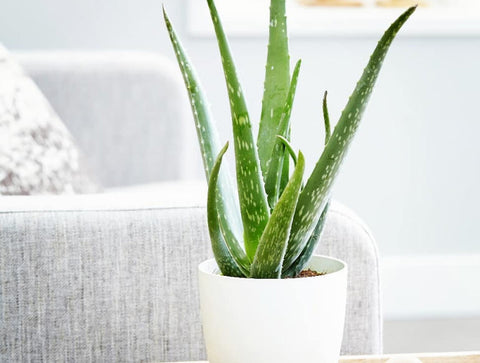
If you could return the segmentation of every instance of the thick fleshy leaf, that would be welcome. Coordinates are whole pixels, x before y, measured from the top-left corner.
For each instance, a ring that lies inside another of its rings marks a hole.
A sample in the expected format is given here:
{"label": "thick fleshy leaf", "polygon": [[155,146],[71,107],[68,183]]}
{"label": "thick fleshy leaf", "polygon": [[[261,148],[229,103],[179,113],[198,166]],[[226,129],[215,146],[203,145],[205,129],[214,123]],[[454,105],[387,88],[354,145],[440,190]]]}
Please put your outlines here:
{"label": "thick fleshy leaf", "polygon": [[[213,167],[215,159],[221,149],[217,131],[212,118],[207,99],[203,91],[201,84],[191,63],[178,37],[164,8],[164,17],[167,28],[185,84],[188,94],[197,132],[199,142],[207,180],[210,176],[211,171]],[[219,183],[222,178],[219,176]],[[220,175],[225,174],[223,171]]]}
{"label": "thick fleshy leaf", "polygon": [[304,188],[301,193],[298,202],[284,264],[284,270],[288,269],[304,249],[328,200],[331,188],[352,139],[355,134],[364,111],[376,81],[383,62],[390,46],[397,33],[414,11],[416,7],[412,7],[400,16],[389,28],[378,43],[362,76],[349,100],[331,137]]}
{"label": "thick fleshy leaf", "polygon": [[316,226],[305,247],[299,256],[294,262],[287,270],[282,273],[282,278],[293,277],[297,276],[303,270],[310,260],[322,236],[329,207],[330,203],[327,203]]}
{"label": "thick fleshy leaf", "polygon": [[[287,24],[285,0],[271,0],[270,7],[270,14],[269,37],[268,50],[265,74],[264,91],[262,103],[262,109],[257,142],[261,167],[264,178],[266,178],[273,145],[275,144],[275,138],[278,133],[278,126],[284,110],[285,102],[288,93],[290,82],[290,60],[288,46]],[[281,135],[288,138],[289,135]]]}
{"label": "thick fleshy leaf", "polygon": [[238,78],[232,55],[215,5],[213,0],[207,0],[216,34],[222,61],[230,102],[233,128],[238,190],[239,201],[244,230],[244,240],[246,252],[250,259],[253,259],[261,236],[267,223],[270,212],[268,205],[256,147],[252,133],[252,128],[244,97]]}
{"label": "thick fleshy leaf", "polygon": [[[195,71],[164,9],[164,17],[167,28],[188,93],[202,155],[206,177],[208,182],[213,167],[215,159],[221,148],[217,132],[209,109],[207,100]],[[218,177],[217,189],[217,206],[220,218],[220,224],[224,239],[227,241],[232,250],[238,251],[239,256],[244,259],[247,255],[241,256],[242,249],[237,237],[243,235],[242,221],[239,213],[240,209],[236,197],[236,193],[231,181],[232,180],[228,169],[228,165],[224,165]]]}
{"label": "thick fleshy leaf", "polygon": [[[312,234],[309,239],[305,247],[299,256],[288,269],[282,273],[282,278],[297,276],[305,267],[310,260],[321,238],[323,232],[326,219],[329,208],[330,202],[328,202],[323,211]],[[325,134],[325,145],[327,145],[331,136],[330,121],[327,102],[327,91],[325,91],[322,104],[323,106],[323,111]]]}
{"label": "thick fleshy leaf", "polygon": [[329,92],[325,91],[323,100],[322,104],[325,130],[325,145],[327,145],[329,140],[331,136],[331,130],[329,113],[328,109],[327,100],[328,93]]}
{"label": "thick fleshy leaf", "polygon": [[287,97],[284,101],[284,108],[280,118],[280,122],[278,123],[276,133],[274,138],[270,140],[268,139],[263,142],[265,150],[270,150],[270,155],[265,180],[265,189],[267,194],[270,207],[273,208],[278,200],[280,193],[280,184],[283,171],[288,172],[288,168],[284,171],[285,165],[284,160],[289,160],[285,158],[285,149],[282,144],[278,142],[278,134],[288,140],[288,136],[290,127],[290,118],[296,91],[301,64],[301,59],[297,63],[293,73]]}
{"label": "thick fleshy leaf", "polygon": [[[280,180],[280,184],[279,193],[277,194],[282,195],[283,191],[288,183],[290,176],[290,159],[285,157],[283,159],[283,163],[282,174]],[[288,140],[290,140],[291,129],[289,131],[286,138]]]}
{"label": "thick fleshy leaf", "polygon": [[297,156],[294,151],[292,146],[289,141],[285,138],[279,135],[277,135],[277,138],[282,145],[283,143],[283,145],[285,149],[290,155],[290,156],[294,162],[295,166],[297,162]]}
{"label": "thick fleshy leaf", "polygon": [[288,184],[274,209],[260,241],[255,258],[251,266],[250,273],[250,277],[255,278],[281,278],[282,267],[288,239],[295,210],[302,183],[305,163],[302,153],[300,151],[296,167]]}
{"label": "thick fleshy leaf", "polygon": [[216,262],[223,275],[235,277],[248,277],[249,271],[248,261],[244,258],[235,254],[235,251],[231,251],[228,247],[227,243],[223,237],[219,223],[219,212],[217,208],[217,183],[221,164],[224,155],[228,148],[228,142],[220,152],[212,169],[208,187],[207,214],[208,225],[212,248]]}
{"label": "thick fleshy leaf", "polygon": [[[328,202],[323,211],[312,234],[309,239],[305,247],[299,256],[287,270],[282,273],[282,278],[289,277],[295,277],[302,271],[310,260],[321,238],[323,232],[326,219],[329,208],[330,202]],[[325,133],[325,145],[327,145],[331,136],[330,121],[327,102],[327,93],[325,91],[323,101],[323,110]]]}

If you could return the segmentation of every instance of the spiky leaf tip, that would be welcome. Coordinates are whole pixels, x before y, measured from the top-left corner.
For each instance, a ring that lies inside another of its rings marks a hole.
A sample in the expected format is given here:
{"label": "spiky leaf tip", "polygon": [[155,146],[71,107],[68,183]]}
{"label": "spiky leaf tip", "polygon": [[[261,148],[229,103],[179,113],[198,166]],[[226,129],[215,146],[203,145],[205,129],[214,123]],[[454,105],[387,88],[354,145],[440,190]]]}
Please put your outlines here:
{"label": "spiky leaf tip", "polygon": [[[209,180],[217,154],[219,153],[221,148],[216,128],[208,106],[208,101],[202,87],[194,68],[190,61],[180,40],[177,35],[164,7],[163,9],[165,22],[168,32],[185,84],[188,93],[200,148],[207,180]],[[229,172],[228,165],[224,165],[219,173],[216,187],[217,199],[216,207],[218,211],[220,226],[223,236],[224,241],[232,252],[245,264],[249,262],[238,241],[237,236],[242,236],[243,232],[242,222],[239,211],[240,210]]]}
{"label": "spiky leaf tip", "polygon": [[262,171],[264,178],[266,178],[268,170],[268,165],[271,155],[271,147],[275,142],[275,138],[278,133],[278,127],[283,111],[290,84],[290,60],[288,44],[286,8],[285,0],[271,0],[270,5],[270,13],[269,36],[267,59],[265,70],[264,93],[263,93],[261,117],[258,134],[257,142]]}
{"label": "spiky leaf tip", "polygon": [[333,182],[337,175],[340,166],[344,158],[352,139],[356,132],[374,86],[385,57],[392,42],[398,32],[415,10],[417,7],[411,7],[406,11],[389,27],[380,40],[370,59],[337,124],[331,137],[304,188],[300,195],[292,226],[292,230],[285,259],[285,264],[284,268],[288,269],[291,264],[297,259],[308,241],[327,202]]}
{"label": "spiky leaf tip", "polygon": [[236,69],[227,39],[217,9],[213,0],[207,0],[221,56],[228,93],[232,118],[238,191],[240,207],[244,230],[244,240],[246,252],[249,258],[253,260],[260,238],[267,223],[270,214],[258,157],[257,148],[254,142],[251,123],[242,89],[238,78]]}

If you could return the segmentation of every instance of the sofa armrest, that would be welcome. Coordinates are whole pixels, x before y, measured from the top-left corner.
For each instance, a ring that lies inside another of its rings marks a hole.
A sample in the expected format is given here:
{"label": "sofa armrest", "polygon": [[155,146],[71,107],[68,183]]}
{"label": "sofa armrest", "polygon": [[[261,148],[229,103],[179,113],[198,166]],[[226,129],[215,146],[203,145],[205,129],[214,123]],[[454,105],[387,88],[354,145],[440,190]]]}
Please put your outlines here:
{"label": "sofa armrest", "polygon": [[196,269],[198,264],[210,256],[204,208],[194,205],[183,206],[177,201],[163,203],[161,196],[124,195],[120,193],[113,194],[57,197],[2,197],[0,220],[0,361],[79,361],[118,362],[196,360],[205,357],[199,319]]}
{"label": "sofa armrest", "polygon": [[[204,186],[190,184],[186,186],[173,185],[161,187],[158,192],[114,192],[109,194],[62,197],[3,197],[0,212],[0,328],[0,361],[160,361],[197,360],[205,358],[198,306],[197,265],[211,255],[203,200]],[[371,236],[361,221],[343,206],[333,204],[319,252],[346,260],[349,266],[349,285],[346,328],[342,353],[377,353],[381,351],[381,327],[377,259],[376,250]]]}
{"label": "sofa armrest", "polygon": [[347,355],[372,354],[381,354],[383,350],[383,323],[379,269],[379,258],[377,246],[373,235],[366,224],[351,210],[338,202],[334,202],[330,208],[322,238],[317,249],[318,253],[335,257],[348,262],[348,282],[345,330],[342,346],[342,354]]}

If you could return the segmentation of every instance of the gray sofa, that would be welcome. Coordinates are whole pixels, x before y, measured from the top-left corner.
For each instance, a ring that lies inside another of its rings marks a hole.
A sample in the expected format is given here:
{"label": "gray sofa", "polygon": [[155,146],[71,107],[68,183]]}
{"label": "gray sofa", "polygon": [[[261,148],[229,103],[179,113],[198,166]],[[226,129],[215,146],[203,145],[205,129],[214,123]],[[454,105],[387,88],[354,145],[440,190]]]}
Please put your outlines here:
{"label": "gray sofa", "polygon": [[[49,52],[20,54],[19,58],[73,133],[100,181],[109,189],[103,194],[74,196],[1,197],[0,209],[0,362],[72,361],[119,362],[196,360],[205,358],[199,316],[197,282],[197,264],[210,256],[204,204],[204,182],[179,182],[189,178],[193,143],[189,131],[193,127],[178,71],[169,61],[157,55],[120,53],[114,54]],[[344,354],[379,353],[382,348],[382,329],[377,251],[373,237],[359,218],[344,206],[334,202],[318,252],[346,260],[349,265],[349,286],[345,333],[342,350]],[[178,182],[142,185],[167,180]]]}

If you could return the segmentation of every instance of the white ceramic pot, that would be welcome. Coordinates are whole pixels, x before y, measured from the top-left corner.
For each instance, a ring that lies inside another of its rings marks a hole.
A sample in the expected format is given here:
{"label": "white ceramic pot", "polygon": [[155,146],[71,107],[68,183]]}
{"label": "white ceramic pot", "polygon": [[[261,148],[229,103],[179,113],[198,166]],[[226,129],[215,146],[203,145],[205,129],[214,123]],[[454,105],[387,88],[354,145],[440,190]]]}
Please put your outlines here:
{"label": "white ceramic pot", "polygon": [[328,273],[321,276],[281,280],[236,278],[221,276],[214,260],[208,260],[199,265],[200,298],[203,328],[209,363],[329,363],[338,362],[343,333],[346,303],[347,281],[347,268],[345,263],[339,260],[323,256],[314,256],[308,266],[312,270]]}

